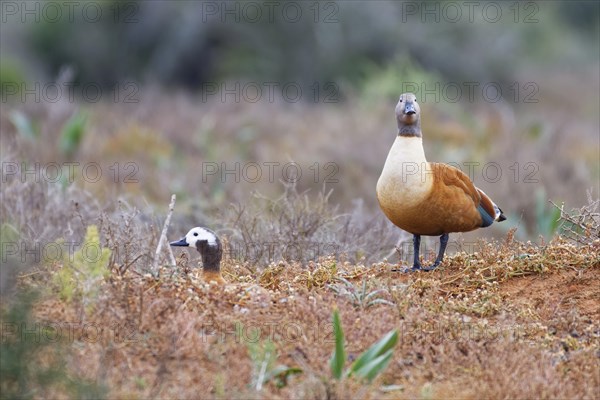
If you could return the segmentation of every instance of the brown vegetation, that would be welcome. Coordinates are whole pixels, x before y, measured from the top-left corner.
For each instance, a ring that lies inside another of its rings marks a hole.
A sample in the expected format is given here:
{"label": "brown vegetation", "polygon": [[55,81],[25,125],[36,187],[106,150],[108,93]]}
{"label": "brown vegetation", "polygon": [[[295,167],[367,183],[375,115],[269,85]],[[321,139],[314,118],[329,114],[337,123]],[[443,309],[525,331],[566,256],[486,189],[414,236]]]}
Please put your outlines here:
{"label": "brown vegetation", "polygon": [[[260,271],[231,259],[224,260],[223,271],[229,283],[225,288],[203,284],[197,268],[188,273],[164,267],[159,278],[131,272],[116,274],[116,269],[102,285],[102,294],[91,313],[83,311],[77,301],[70,303],[58,300],[54,291],[42,289],[61,266],[46,267],[19,280],[20,285],[37,288],[45,293],[34,307],[38,321],[78,323],[71,338],[62,337],[69,347],[68,370],[110,388],[109,397],[230,398],[409,398],[420,397],[483,398],[595,398],[599,387],[600,301],[600,241],[578,246],[559,238],[547,244],[516,243],[510,233],[503,243],[482,243],[476,254],[458,253],[446,259],[442,268],[432,273],[399,274],[389,271],[393,266],[386,262],[370,265],[352,264],[342,259],[324,258],[304,266],[296,262],[280,262]],[[350,357],[355,357],[390,329],[399,328],[400,338],[389,368],[369,386],[353,381],[334,382],[327,363],[333,349],[331,314],[334,305],[341,311]],[[258,393],[250,385],[253,366],[249,353],[249,343],[262,343],[270,338],[275,345],[280,363],[301,368],[302,374],[291,376],[283,389],[270,382]],[[342,278],[360,290],[365,279],[367,292],[384,288],[387,303],[360,307],[348,296],[331,289]],[[84,332],[85,323],[96,328]]]}

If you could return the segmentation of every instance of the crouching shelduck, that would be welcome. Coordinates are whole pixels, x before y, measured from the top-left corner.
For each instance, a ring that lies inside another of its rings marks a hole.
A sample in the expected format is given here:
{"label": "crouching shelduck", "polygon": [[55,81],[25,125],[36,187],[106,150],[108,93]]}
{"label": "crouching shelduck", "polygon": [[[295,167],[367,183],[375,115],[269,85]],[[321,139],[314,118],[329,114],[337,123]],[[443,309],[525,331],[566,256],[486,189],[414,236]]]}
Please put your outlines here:
{"label": "crouching shelduck", "polygon": [[212,231],[206,228],[200,227],[195,227],[188,232],[182,239],[170,243],[171,246],[180,246],[195,247],[201,256],[203,267],[203,279],[207,282],[214,281],[219,284],[226,284],[225,280],[221,277],[220,264],[222,256],[222,245],[217,235]]}
{"label": "crouching shelduck", "polygon": [[[424,152],[420,122],[420,108],[415,95],[411,93],[401,94],[395,110],[398,129],[397,136],[388,155],[376,188],[378,201],[383,212],[396,226],[414,235],[414,263],[411,270],[433,270],[442,262],[450,232],[466,232],[482,227],[490,226],[494,221],[502,221],[506,218],[498,206],[481,190],[474,186],[469,177],[457,168],[445,164],[427,162]],[[440,235],[440,247],[438,255],[433,265],[427,268],[422,267],[419,260],[420,235],[435,236]]]}

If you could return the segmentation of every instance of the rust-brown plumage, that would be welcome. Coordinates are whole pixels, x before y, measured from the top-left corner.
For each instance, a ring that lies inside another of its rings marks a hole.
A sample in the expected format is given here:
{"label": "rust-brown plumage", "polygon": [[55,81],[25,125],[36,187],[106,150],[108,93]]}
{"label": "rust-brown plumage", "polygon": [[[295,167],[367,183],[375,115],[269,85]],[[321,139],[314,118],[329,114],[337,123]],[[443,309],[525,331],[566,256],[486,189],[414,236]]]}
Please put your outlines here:
{"label": "rust-brown plumage", "polygon": [[224,285],[227,283],[222,276],[220,272],[221,271],[210,271],[204,270],[202,276],[203,281],[208,282],[206,283],[214,282],[218,284],[219,285]]}
{"label": "rust-brown plumage", "polygon": [[377,196],[383,212],[395,225],[414,235],[415,256],[413,270],[423,269],[420,264],[419,257],[420,235],[440,235],[441,248],[435,263],[428,270],[437,267],[442,261],[448,239],[448,234],[452,232],[465,232],[490,225],[495,221],[501,221],[505,219],[501,211],[486,194],[475,186],[466,174],[454,167],[444,164],[427,162],[423,150],[420,125],[420,109],[413,94],[409,93],[400,96],[396,111],[398,126],[398,135],[390,151],[377,185]]}

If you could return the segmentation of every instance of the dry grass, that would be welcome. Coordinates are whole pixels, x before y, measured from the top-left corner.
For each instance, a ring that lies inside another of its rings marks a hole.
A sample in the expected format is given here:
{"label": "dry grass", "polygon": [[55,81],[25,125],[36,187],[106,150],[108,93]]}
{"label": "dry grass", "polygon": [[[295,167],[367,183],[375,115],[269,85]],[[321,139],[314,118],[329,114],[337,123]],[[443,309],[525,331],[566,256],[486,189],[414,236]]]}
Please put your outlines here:
{"label": "dry grass", "polygon": [[332,255],[339,257],[343,255],[354,262],[361,260],[371,262],[382,259],[389,251],[391,245],[398,238],[406,240],[409,235],[398,230],[381,214],[374,215],[366,211],[358,204],[348,213],[340,213],[338,205],[332,205],[330,198],[333,191],[322,188],[320,192],[313,194],[308,191],[299,194],[296,184],[284,184],[282,196],[270,198],[257,193],[244,204],[232,204],[221,219],[225,234],[228,235],[229,253],[242,261],[249,261],[253,267],[260,267],[282,259],[288,262],[297,261],[305,265],[310,261],[315,261],[321,257]]}
{"label": "dry grass", "polygon": [[[83,322],[99,328],[96,340],[83,340],[81,328],[65,343],[69,348],[68,370],[110,388],[109,397],[130,398],[349,398],[403,398],[426,397],[475,398],[595,398],[600,387],[599,353],[600,335],[599,313],[600,241],[577,247],[560,238],[543,245],[515,242],[510,234],[503,243],[482,243],[478,254],[456,253],[434,273],[404,274],[394,273],[390,264],[358,265],[326,258],[304,267],[298,262],[282,262],[257,272],[231,258],[224,261],[224,274],[230,284],[222,288],[201,283],[197,268],[186,274],[164,268],[159,279],[126,271],[120,274],[114,271],[102,285],[102,294],[93,313],[82,315],[76,302],[66,303],[57,299],[54,289],[47,289],[47,283],[60,266],[45,267],[41,273],[20,279],[20,285],[36,288],[45,294],[34,307],[37,320],[56,323]],[[349,354],[354,357],[390,329],[399,328],[402,335],[389,368],[370,386],[351,381],[334,382],[327,367],[333,347],[330,310],[337,305],[344,324]],[[247,345],[269,339],[276,345],[279,363],[302,368],[303,373],[289,378],[288,385],[280,389],[270,382],[258,393],[249,385],[253,368]],[[359,307],[347,296],[326,285],[334,282],[340,277],[360,289],[364,278],[369,290],[385,287],[390,303]]]}
{"label": "dry grass", "polygon": [[562,235],[577,243],[588,244],[596,240],[600,237],[600,199],[593,200],[592,190],[589,190],[587,194],[588,200],[588,205],[582,207],[567,213],[564,209],[564,204],[559,207],[553,203],[556,208],[560,210],[561,227]]}

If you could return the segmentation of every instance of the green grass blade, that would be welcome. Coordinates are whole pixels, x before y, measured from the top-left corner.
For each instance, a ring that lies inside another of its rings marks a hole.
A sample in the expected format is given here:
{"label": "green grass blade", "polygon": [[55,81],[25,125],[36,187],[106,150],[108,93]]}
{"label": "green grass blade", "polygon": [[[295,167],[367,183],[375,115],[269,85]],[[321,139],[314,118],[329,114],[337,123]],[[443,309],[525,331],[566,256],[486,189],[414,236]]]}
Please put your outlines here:
{"label": "green grass blade", "polygon": [[370,382],[381,372],[385,369],[391,360],[393,353],[393,349],[391,349],[386,352],[380,356],[372,360],[354,372],[354,374]]}
{"label": "green grass blade", "polygon": [[368,302],[366,305],[367,308],[373,306],[377,304],[382,304],[386,305],[393,306],[396,304],[392,302],[384,299],[378,298]]}
{"label": "green grass blade", "polygon": [[76,113],[66,122],[61,132],[59,146],[61,152],[66,155],[73,155],[80,145],[85,133],[85,127],[87,119],[86,115],[82,113]]}
{"label": "green grass blade", "polygon": [[330,361],[331,370],[334,378],[337,379],[341,379],[343,372],[344,365],[346,360],[346,356],[344,346],[344,336],[342,328],[338,310],[336,309],[333,314],[333,326],[335,341],[335,348]]}
{"label": "green grass blade", "polygon": [[387,290],[385,289],[377,289],[379,290],[375,290],[366,295],[365,300],[369,300],[371,298],[380,294],[381,293],[389,294]]}
{"label": "green grass blade", "polygon": [[366,365],[371,363],[374,360],[381,356],[385,353],[393,348],[397,342],[398,338],[398,330],[393,330],[388,333],[381,339],[360,355],[359,358],[354,361],[350,368],[349,374],[355,373],[360,370]]}
{"label": "green grass blade", "polygon": [[347,286],[349,287],[353,287],[354,285],[349,281],[343,277],[336,277],[336,281],[337,280],[343,283]]}

